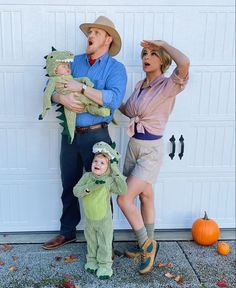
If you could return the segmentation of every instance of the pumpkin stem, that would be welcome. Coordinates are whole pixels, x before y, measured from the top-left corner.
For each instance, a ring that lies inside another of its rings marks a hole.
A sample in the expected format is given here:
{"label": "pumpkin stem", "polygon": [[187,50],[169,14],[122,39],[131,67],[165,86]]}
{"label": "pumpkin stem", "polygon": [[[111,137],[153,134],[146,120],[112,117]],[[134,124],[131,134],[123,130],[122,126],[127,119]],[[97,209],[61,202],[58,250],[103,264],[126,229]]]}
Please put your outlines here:
{"label": "pumpkin stem", "polygon": [[205,210],[204,212],[204,218],[202,219],[207,220],[209,220],[208,216]]}

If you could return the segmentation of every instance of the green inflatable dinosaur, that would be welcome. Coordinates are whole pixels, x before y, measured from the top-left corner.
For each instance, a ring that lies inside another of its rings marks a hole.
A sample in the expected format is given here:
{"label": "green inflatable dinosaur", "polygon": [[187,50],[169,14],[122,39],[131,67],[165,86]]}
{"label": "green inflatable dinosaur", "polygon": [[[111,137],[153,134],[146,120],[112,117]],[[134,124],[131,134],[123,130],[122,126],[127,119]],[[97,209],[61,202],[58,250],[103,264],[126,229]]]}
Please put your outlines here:
{"label": "green inflatable dinosaur", "polygon": [[[65,91],[61,88],[58,88],[56,84],[62,80],[67,79],[73,79],[80,82],[85,84],[90,87],[93,87],[93,83],[86,77],[78,78],[73,78],[70,74],[70,68],[68,74],[60,74],[57,72],[59,65],[67,63],[68,64],[73,61],[74,56],[71,52],[67,51],[58,51],[52,47],[52,51],[49,55],[45,56],[46,62],[46,68],[48,74],[45,76],[49,76],[49,80],[46,87],[44,91],[43,104],[43,111],[39,116],[39,120],[41,120],[45,117],[46,113],[51,107],[51,97],[54,91],[60,94],[67,94],[71,91]],[[60,104],[58,104],[59,108],[55,111],[62,112],[57,118],[63,121],[60,123],[63,127],[62,135],[63,134],[68,136],[68,142],[72,143],[74,136],[76,121],[76,113],[69,110]],[[80,94],[75,98],[84,104],[85,108],[83,112],[88,112],[95,115],[106,116],[110,116],[110,109],[100,106],[99,105],[82,94]]]}

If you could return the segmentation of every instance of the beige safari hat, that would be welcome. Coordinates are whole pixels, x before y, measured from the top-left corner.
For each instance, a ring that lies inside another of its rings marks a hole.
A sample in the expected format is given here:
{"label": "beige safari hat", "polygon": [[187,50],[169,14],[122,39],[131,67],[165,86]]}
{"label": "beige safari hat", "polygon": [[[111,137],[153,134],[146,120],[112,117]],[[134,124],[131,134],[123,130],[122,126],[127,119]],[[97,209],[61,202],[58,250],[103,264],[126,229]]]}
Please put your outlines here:
{"label": "beige safari hat", "polygon": [[105,31],[111,36],[113,40],[109,50],[109,54],[112,56],[114,56],[118,54],[121,48],[121,39],[119,34],[115,28],[115,27],[112,21],[106,17],[104,16],[99,16],[95,21],[94,23],[84,23],[80,25],[80,28],[85,35],[87,36],[90,28],[97,28],[101,29]]}

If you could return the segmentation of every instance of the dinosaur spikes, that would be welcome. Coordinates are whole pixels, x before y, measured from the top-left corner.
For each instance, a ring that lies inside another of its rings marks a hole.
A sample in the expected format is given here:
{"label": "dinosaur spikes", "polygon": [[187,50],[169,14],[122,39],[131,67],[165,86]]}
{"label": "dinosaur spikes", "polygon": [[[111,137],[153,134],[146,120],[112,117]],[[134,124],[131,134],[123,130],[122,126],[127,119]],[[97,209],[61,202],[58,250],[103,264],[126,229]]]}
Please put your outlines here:
{"label": "dinosaur spikes", "polygon": [[56,48],[54,48],[53,46],[51,47],[52,51],[57,51]]}
{"label": "dinosaur spikes", "polygon": [[61,104],[57,104],[57,107],[56,112],[62,113],[55,117],[63,122],[59,122],[59,123],[63,128],[62,133],[60,134],[67,136],[67,140],[70,145],[72,141],[72,139],[70,135],[70,131],[69,133],[68,126],[66,120],[64,109],[64,108]]}
{"label": "dinosaur spikes", "polygon": [[46,69],[48,67],[44,66],[43,69]]}
{"label": "dinosaur spikes", "polygon": [[113,142],[112,143],[110,146],[114,149],[116,148],[116,144],[117,143]]}
{"label": "dinosaur spikes", "polygon": [[55,118],[58,118],[59,120],[63,120],[63,122],[65,118],[63,114],[60,115]]}
{"label": "dinosaur spikes", "polygon": [[45,76],[49,77],[48,73],[47,75],[46,73]]}
{"label": "dinosaur spikes", "polygon": [[57,107],[56,112],[59,112],[64,113],[64,108],[61,104],[57,104]]}
{"label": "dinosaur spikes", "polygon": [[48,55],[44,56],[44,59],[48,59],[47,58]]}

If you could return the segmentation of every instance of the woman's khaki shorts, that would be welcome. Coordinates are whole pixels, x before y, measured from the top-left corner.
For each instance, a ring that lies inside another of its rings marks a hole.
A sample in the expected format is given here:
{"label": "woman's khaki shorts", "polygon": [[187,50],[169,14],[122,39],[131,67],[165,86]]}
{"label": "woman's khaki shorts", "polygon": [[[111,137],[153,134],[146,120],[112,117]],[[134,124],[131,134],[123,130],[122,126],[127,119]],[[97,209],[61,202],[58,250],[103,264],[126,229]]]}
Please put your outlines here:
{"label": "woman's khaki shorts", "polygon": [[130,138],[127,149],[126,154],[124,165],[124,170],[123,172],[126,177],[131,176],[129,175],[135,176],[149,183],[153,184],[156,182],[160,169],[162,163],[163,155],[163,139],[161,138],[157,140],[141,140],[133,138]]}

